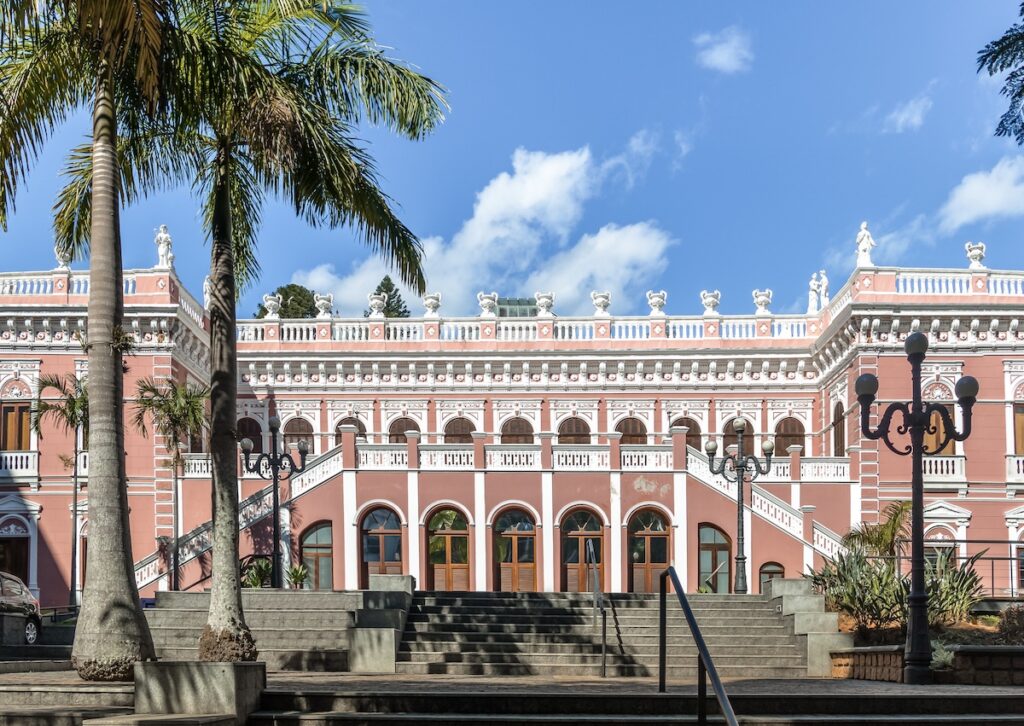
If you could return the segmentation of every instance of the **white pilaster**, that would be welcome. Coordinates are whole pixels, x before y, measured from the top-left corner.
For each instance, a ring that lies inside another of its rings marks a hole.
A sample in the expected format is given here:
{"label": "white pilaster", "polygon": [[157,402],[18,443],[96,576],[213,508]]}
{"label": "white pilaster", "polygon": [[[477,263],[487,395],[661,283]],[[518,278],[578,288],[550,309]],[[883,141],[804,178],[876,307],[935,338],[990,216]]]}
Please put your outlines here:
{"label": "white pilaster", "polygon": [[850,484],[850,528],[852,529],[858,526],[863,521],[862,508],[862,500],[861,483],[858,479]]}
{"label": "white pilaster", "polygon": [[615,471],[610,473],[610,562],[605,565],[606,568],[611,567],[611,592],[623,592],[622,565],[622,544],[623,536],[621,502],[621,472]]}
{"label": "white pilaster", "polygon": [[749,507],[744,506],[743,514],[745,539],[744,540],[744,554],[746,558],[745,565],[748,593],[755,593],[757,590],[757,585],[753,582],[752,575],[753,564],[752,559],[752,513]]}
{"label": "white pilaster", "polygon": [[38,584],[38,542],[39,538],[38,523],[38,514],[35,515],[27,517],[29,527],[30,541],[29,572],[29,578],[28,587],[36,598],[40,595]]}
{"label": "white pilaster", "polygon": [[292,551],[291,544],[292,539],[291,534],[291,509],[282,506],[280,511],[281,515],[280,547],[281,551],[281,573],[282,583],[287,587],[287,573],[288,569],[291,565],[291,555]]}
{"label": "white pilaster", "polygon": [[801,505],[801,484],[799,481],[791,482],[791,506],[796,509],[799,509]]}
{"label": "white pilaster", "polygon": [[485,476],[484,471],[476,471],[474,475],[474,510],[473,514],[475,523],[474,543],[476,591],[488,591],[487,572],[487,537],[488,527],[486,523]]}
{"label": "white pilaster", "polygon": [[1014,422],[1013,403],[1009,401],[1004,405],[1004,413],[1005,423],[1004,427],[1005,437],[1005,450],[1007,455],[1012,455],[1016,454],[1015,429]]}
{"label": "white pilaster", "polygon": [[358,523],[356,519],[356,472],[352,470],[344,470],[342,476],[343,538],[344,578],[344,587],[348,590],[356,590],[359,586],[359,572]]}
{"label": "white pilaster", "polygon": [[673,564],[684,588],[688,586],[687,557],[687,541],[688,537],[686,487],[687,475],[683,472],[675,471],[673,475],[673,509],[675,521],[673,544]]}
{"label": "white pilaster", "polygon": [[1019,535],[1019,521],[1015,519],[1007,519],[1006,523],[1008,531],[1008,540],[1012,543],[1009,548],[1009,560],[1007,564],[1009,569],[1009,577],[1010,589],[1019,595],[1020,589],[1024,582],[1018,582],[1018,569],[1017,571],[1018,550],[1021,546],[1016,542]]}
{"label": "white pilaster", "polygon": [[418,588],[423,586],[420,577],[420,543],[418,474],[418,470],[410,470],[407,475],[408,489],[408,501],[407,506],[409,553],[408,573],[414,577]]}
{"label": "white pilaster", "polygon": [[541,475],[542,497],[542,506],[541,515],[543,531],[543,590],[547,592],[555,592],[555,572],[557,568],[554,558],[554,539],[558,534],[554,525],[553,498],[553,481],[551,471],[543,471]]}

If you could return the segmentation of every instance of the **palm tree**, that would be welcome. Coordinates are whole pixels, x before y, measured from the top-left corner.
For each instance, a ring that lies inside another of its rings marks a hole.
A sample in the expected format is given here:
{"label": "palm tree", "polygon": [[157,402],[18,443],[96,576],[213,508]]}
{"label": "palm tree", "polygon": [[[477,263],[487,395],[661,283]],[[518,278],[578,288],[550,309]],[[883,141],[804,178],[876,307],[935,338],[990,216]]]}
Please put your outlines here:
{"label": "palm tree", "polygon": [[81,677],[92,680],[127,679],[135,661],[153,658],[153,643],[139,601],[134,572],[129,526],[124,450],[122,357],[129,337],[123,332],[122,264],[119,226],[118,117],[140,119],[157,107],[159,71],[166,14],[164,0],[8,0],[0,5],[0,226],[4,226],[19,182],[23,181],[54,129],[80,107],[92,107],[91,163],[95,171],[89,190],[92,213],[84,235],[91,250],[87,353],[92,394],[89,398],[91,432],[90,469],[90,514],[93,563],[89,570],[77,625],[72,660]]}
{"label": "palm tree", "polygon": [[170,559],[171,589],[175,591],[179,590],[179,521],[178,474],[182,459],[181,443],[202,435],[207,427],[206,405],[209,398],[209,389],[198,385],[169,381],[161,386],[151,378],[139,380],[137,385],[136,412],[133,421],[143,436],[147,435],[146,418],[148,414],[157,432],[162,436],[171,456],[173,494],[172,499],[174,533]]}
{"label": "palm tree", "polygon": [[[1010,27],[1001,37],[987,44],[978,54],[978,72],[986,71],[991,76],[1005,74],[1005,80],[1000,92],[1009,99],[1009,107],[1002,116],[996,130],[996,136],[1012,136],[1019,145],[1024,144],[1024,66],[1024,22],[1017,22]],[[1024,20],[1024,2],[1019,7],[1020,17]]]}
{"label": "palm tree", "polygon": [[[420,245],[414,234],[397,218],[386,195],[379,189],[372,161],[353,137],[353,126],[363,120],[381,123],[411,139],[421,138],[443,121],[443,89],[428,78],[387,57],[370,39],[364,17],[350,5],[336,0],[311,3],[294,0],[182,0],[176,5],[177,24],[167,33],[168,60],[162,82],[175,113],[172,119],[123,144],[125,197],[148,193],[166,179],[192,182],[205,193],[205,217],[211,240],[211,446],[214,498],[213,570],[209,619],[200,641],[200,657],[207,660],[248,660],[257,654],[242,611],[238,566],[235,305],[238,291],[259,274],[256,241],[264,195],[270,193],[288,201],[308,224],[355,227],[365,241],[395,267],[402,281],[421,292],[424,288]],[[60,234],[73,238],[91,212],[87,190],[93,173],[89,155],[77,154],[66,171],[71,181],[59,204]]]}
{"label": "palm tree", "polygon": [[890,503],[883,512],[884,519],[876,524],[862,523],[849,532],[844,538],[844,544],[865,549],[870,553],[879,556],[895,558],[903,550],[903,544],[909,537],[909,517],[912,504],[908,501],[896,501]]}
{"label": "palm tree", "polygon": [[[73,445],[73,455],[71,459],[73,491],[72,499],[69,604],[72,608],[77,606],[78,567],[77,563],[79,478],[79,435],[87,447],[89,420],[89,403],[85,381],[70,373],[63,377],[45,373],[38,379],[38,395],[33,410],[32,425],[39,438],[43,437],[42,424],[43,420],[50,420],[63,431],[71,434]],[[54,391],[56,396],[50,400],[43,396],[48,389]]]}

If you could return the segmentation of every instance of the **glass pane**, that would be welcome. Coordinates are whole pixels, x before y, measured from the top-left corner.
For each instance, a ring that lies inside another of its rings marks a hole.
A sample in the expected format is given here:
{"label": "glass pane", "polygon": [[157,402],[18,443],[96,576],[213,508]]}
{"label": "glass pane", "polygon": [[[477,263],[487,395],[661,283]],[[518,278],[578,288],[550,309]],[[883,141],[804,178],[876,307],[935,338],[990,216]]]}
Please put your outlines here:
{"label": "glass pane", "polygon": [[703,583],[711,573],[712,569],[712,552],[703,549],[699,554],[699,569],[701,582]]}
{"label": "glass pane", "polygon": [[468,538],[464,536],[450,537],[451,551],[451,562],[454,564],[468,564]]}
{"label": "glass pane", "polygon": [[446,561],[446,546],[445,537],[441,536],[431,536],[428,547],[428,555],[430,564],[444,564]]}
{"label": "glass pane", "polygon": [[630,537],[629,552],[630,560],[634,563],[645,563],[646,547],[646,539],[641,537]]}
{"label": "glass pane", "polygon": [[714,592],[719,593],[729,593],[728,571],[726,567],[723,566],[716,577],[715,582]]}
{"label": "glass pane", "polygon": [[584,553],[585,561],[600,564],[602,555],[601,539],[591,537],[585,539],[586,544],[584,545],[585,549]]}
{"label": "glass pane", "polygon": [[501,563],[508,563],[512,562],[512,541],[510,537],[498,536],[495,542],[496,556],[496,560]]}
{"label": "glass pane", "polygon": [[363,540],[363,562],[380,562],[380,546],[379,537],[370,535],[364,535]]}
{"label": "glass pane", "polygon": [[534,524],[532,518],[527,514],[520,510],[511,510],[499,517],[495,525],[496,531],[503,532],[513,530],[525,532],[534,530]]}
{"label": "glass pane", "polygon": [[668,563],[668,558],[667,552],[668,546],[668,537],[650,537],[651,557],[651,562],[658,563]]}
{"label": "glass pane", "polygon": [[568,564],[580,563],[580,542],[579,538],[573,537],[567,537],[563,539],[562,552],[562,562]]}
{"label": "glass pane", "polygon": [[316,585],[317,589],[322,590],[329,590],[333,589],[333,559],[330,557],[322,557],[319,562],[319,576]]}
{"label": "glass pane", "polygon": [[518,540],[518,555],[517,562],[522,563],[533,563],[535,554],[534,551],[534,547],[535,541],[533,537],[520,537]]}
{"label": "glass pane", "polygon": [[384,541],[384,549],[385,561],[390,562],[401,562],[401,535],[387,535],[383,537]]}

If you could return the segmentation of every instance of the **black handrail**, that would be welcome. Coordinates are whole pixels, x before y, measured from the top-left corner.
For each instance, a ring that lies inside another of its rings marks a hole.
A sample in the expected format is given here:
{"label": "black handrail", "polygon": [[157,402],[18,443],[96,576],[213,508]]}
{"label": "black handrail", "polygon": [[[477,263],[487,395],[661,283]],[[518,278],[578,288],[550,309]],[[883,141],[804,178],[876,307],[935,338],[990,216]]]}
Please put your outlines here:
{"label": "black handrail", "polygon": [[607,677],[607,615],[604,596],[600,586],[599,569],[599,563],[592,539],[586,539],[585,544],[585,560],[588,572],[592,574],[593,614],[595,628],[597,615],[599,610],[601,617],[602,640],[601,645],[601,678]]}
{"label": "black handrail", "polygon": [[666,689],[667,633],[667,580],[671,580],[698,652],[698,697],[697,710],[698,724],[707,724],[707,680],[709,676],[724,722],[730,726],[738,726],[735,714],[707,647],[674,567],[669,567],[661,573],[659,580],[659,692],[664,693]]}

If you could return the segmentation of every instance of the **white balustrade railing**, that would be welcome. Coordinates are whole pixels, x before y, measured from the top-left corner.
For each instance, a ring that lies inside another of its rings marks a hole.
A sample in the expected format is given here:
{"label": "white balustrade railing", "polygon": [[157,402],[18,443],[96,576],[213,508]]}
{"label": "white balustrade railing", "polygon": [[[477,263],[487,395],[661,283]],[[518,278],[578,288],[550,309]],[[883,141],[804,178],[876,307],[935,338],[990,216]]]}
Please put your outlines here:
{"label": "white balustrade railing", "polygon": [[816,482],[840,481],[845,482],[850,481],[850,463],[848,458],[832,457],[812,458],[801,459],[801,481]]}
{"label": "white balustrade railing", "polygon": [[312,342],[317,340],[317,324],[313,322],[304,323],[289,322],[280,324],[280,338],[282,342]]}
{"label": "white balustrade railing", "polygon": [[668,338],[679,340],[699,340],[704,338],[704,323],[703,319],[669,319],[666,328]]}
{"label": "white balustrade railing", "polygon": [[657,471],[671,471],[673,467],[672,445],[622,445],[620,449],[620,455],[621,469],[626,470]]}
{"label": "white balustrade railing", "polygon": [[560,319],[555,321],[554,326],[554,335],[555,339],[564,340],[590,340],[595,338],[595,334],[596,325],[594,320],[564,320]]}
{"label": "white balustrade railing", "polygon": [[290,483],[290,497],[294,499],[315,486],[328,480],[341,472],[343,468],[342,448],[339,446],[319,457],[315,460],[307,463],[306,470],[292,477]]}
{"label": "white balustrade railing", "polygon": [[[758,481],[773,482],[787,482],[791,481],[791,462],[788,455],[774,456],[768,472],[762,475],[758,475]],[[762,457],[762,464],[765,462]]]}
{"label": "white balustrade railing", "polygon": [[541,463],[539,446],[533,445],[497,445],[485,447],[485,454],[486,467],[490,470],[539,470]]}
{"label": "white balustrade railing", "polygon": [[1011,455],[1006,457],[1007,469],[1006,477],[1008,482],[1024,482],[1024,456]]}
{"label": "white balustrade railing", "polygon": [[580,445],[557,445],[552,448],[553,462],[553,468],[557,470],[576,471],[585,471],[602,470],[607,471],[610,467],[610,453],[608,447],[604,446]]}
{"label": "white balustrade railing", "polygon": [[385,329],[385,335],[387,340],[409,342],[420,341],[424,339],[423,326],[422,322],[409,322],[388,320]]}
{"label": "white balustrade railing", "polygon": [[69,294],[74,295],[87,295],[89,292],[90,279],[88,273],[73,273],[69,281]]}
{"label": "white balustrade railing", "polygon": [[532,319],[517,319],[513,318],[499,320],[496,331],[496,338],[500,341],[513,341],[517,342],[526,341],[534,341],[538,338],[537,327],[538,323]]}
{"label": "white balustrade railing", "polygon": [[197,301],[192,298],[182,287],[179,293],[179,305],[183,312],[200,327],[203,328],[204,316],[204,311],[199,305]]}
{"label": "white balustrade railing", "polygon": [[35,451],[1,451],[0,456],[0,476],[10,477],[25,476],[34,476],[38,474],[38,467],[39,453]]}
{"label": "white balustrade railing", "polygon": [[721,319],[720,324],[720,337],[728,339],[739,339],[756,338],[756,333],[757,323],[754,319],[738,320]]}
{"label": "white balustrade railing", "polygon": [[964,456],[924,456],[923,461],[923,473],[925,482],[957,482],[961,483],[966,481],[966,461]]}
{"label": "white balustrade railing", "polygon": [[988,287],[987,291],[989,295],[1010,296],[1020,296],[1024,295],[1024,275],[1018,274],[991,274],[988,279]]}
{"label": "white balustrade railing", "polygon": [[370,339],[368,324],[364,321],[356,321],[354,322],[337,322],[332,325],[331,334],[333,341],[351,342],[360,341],[365,341]]}
{"label": "white balustrade railing", "polygon": [[971,273],[967,271],[900,271],[896,277],[896,292],[900,294],[921,295],[966,295],[971,293]]}
{"label": "white balustrade railing", "polygon": [[806,319],[774,319],[772,322],[772,336],[778,338],[802,338],[807,337],[807,333],[808,327]]}
{"label": "white balustrade railing", "polygon": [[407,469],[409,464],[408,457],[408,447],[404,444],[357,444],[358,468],[373,470],[392,470]]}
{"label": "white balustrade railing", "polygon": [[650,319],[619,319],[612,322],[611,332],[613,338],[623,340],[638,340],[650,338]]}
{"label": "white balustrade railing", "polygon": [[479,320],[449,320],[441,323],[439,333],[439,339],[446,341],[475,341],[481,339]]}
{"label": "white balustrade railing", "polygon": [[240,342],[261,342],[265,340],[265,333],[262,321],[238,321],[236,324],[236,340]]}
{"label": "white balustrade railing", "polygon": [[89,468],[89,451],[79,451],[78,456],[78,475],[81,477],[87,477]]}
{"label": "white balustrade railing", "polygon": [[839,311],[846,307],[852,302],[853,290],[852,286],[846,285],[840,292],[840,294],[830,302],[827,309],[829,316],[835,318]]}
{"label": "white balustrade railing", "polygon": [[845,552],[846,549],[842,542],[842,537],[818,522],[813,523],[812,545],[814,549],[827,558],[833,559],[840,553]]}
{"label": "white balustrade railing", "polygon": [[205,453],[198,453],[196,454],[184,454],[182,457],[182,474],[183,478],[199,478],[208,479],[212,478],[212,460],[209,454]]}
{"label": "white balustrade railing", "polygon": [[14,274],[10,275],[0,276],[0,296],[23,296],[46,295],[53,294],[53,280],[52,276],[34,275]]}
{"label": "white balustrade railing", "polygon": [[755,484],[751,488],[751,510],[774,523],[791,534],[802,539],[803,535],[803,516],[800,511]]}
{"label": "white balustrade railing", "polygon": [[440,445],[421,445],[419,449],[420,468],[426,470],[472,470],[474,466],[474,449],[472,445],[459,445],[444,444]]}
{"label": "white balustrade railing", "polygon": [[693,447],[687,447],[687,471],[698,479],[708,484],[735,501],[737,494],[736,482],[727,480],[719,474],[712,474],[706,456]]}

